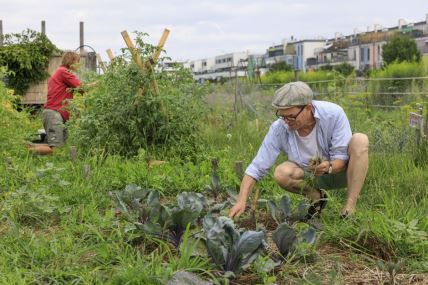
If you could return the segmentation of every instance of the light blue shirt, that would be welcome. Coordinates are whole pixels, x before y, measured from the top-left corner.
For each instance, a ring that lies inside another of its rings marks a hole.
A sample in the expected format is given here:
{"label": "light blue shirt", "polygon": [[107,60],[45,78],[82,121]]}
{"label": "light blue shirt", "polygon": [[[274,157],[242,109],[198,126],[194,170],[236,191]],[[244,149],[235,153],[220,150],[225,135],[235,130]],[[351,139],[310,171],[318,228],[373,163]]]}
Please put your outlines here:
{"label": "light blue shirt", "polygon": [[[317,142],[322,152],[322,156],[330,160],[334,160],[338,159],[346,161],[349,159],[347,151],[352,134],[351,128],[347,117],[343,109],[339,106],[330,102],[312,100],[312,104],[314,108],[314,117],[317,122]],[[300,154],[295,132],[287,127],[289,126],[281,119],[277,119],[271,126],[260,147],[256,156],[246,170],[245,173],[258,181],[267,174],[279,155],[281,150],[287,154],[288,160],[294,162],[302,168],[308,168],[308,161],[303,161]]]}

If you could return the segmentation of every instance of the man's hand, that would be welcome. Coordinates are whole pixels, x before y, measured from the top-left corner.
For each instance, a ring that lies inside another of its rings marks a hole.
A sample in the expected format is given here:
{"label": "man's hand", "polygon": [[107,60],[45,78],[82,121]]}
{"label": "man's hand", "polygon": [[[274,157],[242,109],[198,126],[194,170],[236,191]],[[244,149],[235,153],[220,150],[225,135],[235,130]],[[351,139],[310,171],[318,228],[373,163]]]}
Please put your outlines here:
{"label": "man's hand", "polygon": [[237,202],[232,208],[229,213],[229,217],[231,218],[238,217],[244,212],[246,207],[246,203],[244,202]]}
{"label": "man's hand", "polygon": [[310,168],[314,175],[316,176],[320,176],[326,173],[328,173],[329,167],[329,161],[327,160],[325,160],[320,163],[320,164],[313,166]]}

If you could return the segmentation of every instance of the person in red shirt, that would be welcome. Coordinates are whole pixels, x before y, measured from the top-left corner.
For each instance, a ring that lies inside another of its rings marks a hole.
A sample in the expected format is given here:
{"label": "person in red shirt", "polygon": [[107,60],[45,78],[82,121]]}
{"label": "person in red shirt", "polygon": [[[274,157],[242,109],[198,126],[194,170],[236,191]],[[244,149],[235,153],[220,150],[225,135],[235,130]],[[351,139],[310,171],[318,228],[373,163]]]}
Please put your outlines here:
{"label": "person in red shirt", "polygon": [[30,149],[39,154],[48,154],[52,153],[54,148],[61,146],[67,141],[67,130],[65,124],[65,122],[69,120],[70,114],[67,109],[68,101],[73,99],[72,89],[78,87],[82,84],[72,72],[77,70],[79,68],[80,58],[79,54],[70,51],[64,53],[61,66],[56,71],[48,80],[48,89],[47,100],[44,106],[43,115],[43,123],[47,138],[47,144],[39,144],[30,146]]}

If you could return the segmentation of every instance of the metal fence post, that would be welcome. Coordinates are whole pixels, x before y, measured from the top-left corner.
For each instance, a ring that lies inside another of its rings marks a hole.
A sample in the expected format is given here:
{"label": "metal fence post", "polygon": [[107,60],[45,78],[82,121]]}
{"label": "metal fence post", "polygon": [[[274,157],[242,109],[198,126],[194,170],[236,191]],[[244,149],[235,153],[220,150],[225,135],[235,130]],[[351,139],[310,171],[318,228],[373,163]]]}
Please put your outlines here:
{"label": "metal fence post", "polygon": [[[416,143],[418,147],[420,144],[421,135],[422,131],[422,126],[420,123],[416,130],[415,129],[416,135]],[[423,112],[423,105],[418,103],[416,105],[418,109],[418,114],[422,116]],[[421,121],[422,123],[422,120]]]}
{"label": "metal fence post", "polygon": [[424,133],[425,139],[427,139],[428,141],[428,112],[427,110],[425,122]]}

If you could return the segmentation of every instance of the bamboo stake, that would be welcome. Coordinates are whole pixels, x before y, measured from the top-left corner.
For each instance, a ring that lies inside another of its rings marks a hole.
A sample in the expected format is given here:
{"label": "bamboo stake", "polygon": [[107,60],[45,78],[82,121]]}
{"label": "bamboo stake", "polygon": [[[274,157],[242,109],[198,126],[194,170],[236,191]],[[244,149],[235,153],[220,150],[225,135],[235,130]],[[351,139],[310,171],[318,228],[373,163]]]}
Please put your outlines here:
{"label": "bamboo stake", "polygon": [[96,55],[97,57],[98,62],[100,67],[103,71],[105,74],[106,70],[106,67],[103,61],[102,60],[101,56],[99,56],[101,55],[97,53]]}
{"label": "bamboo stake", "polygon": [[111,62],[114,58],[114,57],[113,53],[111,49],[107,49],[106,51],[108,56]]}
{"label": "bamboo stake", "polygon": [[162,52],[163,48],[168,37],[170,32],[170,30],[166,29],[164,29],[164,31],[160,39],[154,54],[153,57],[153,64],[156,63],[159,57],[161,52]]}
{"label": "bamboo stake", "polygon": [[121,34],[124,40],[132,55],[134,60],[141,69],[144,70],[144,67],[141,60],[141,57],[133,42],[129,36],[128,32],[125,30],[126,31],[122,31]]}

